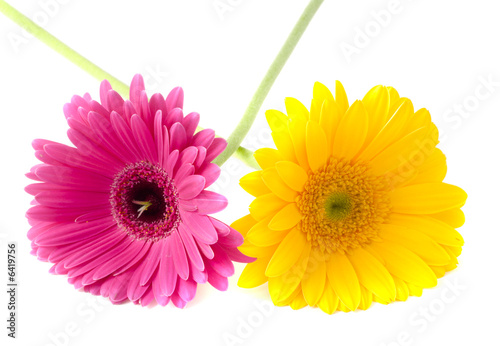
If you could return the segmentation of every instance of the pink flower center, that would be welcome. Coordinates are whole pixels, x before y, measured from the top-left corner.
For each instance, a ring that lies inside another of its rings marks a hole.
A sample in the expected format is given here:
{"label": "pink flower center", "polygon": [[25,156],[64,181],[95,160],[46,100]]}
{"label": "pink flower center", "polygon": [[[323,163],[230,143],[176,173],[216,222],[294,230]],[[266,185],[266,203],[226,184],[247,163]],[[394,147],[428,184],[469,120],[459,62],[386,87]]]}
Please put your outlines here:
{"label": "pink flower center", "polygon": [[178,205],[178,193],[173,181],[163,169],[143,161],[128,166],[115,176],[110,193],[110,201],[112,208],[112,214],[120,229],[139,240],[156,241],[169,236],[178,226],[180,222],[180,217]]}

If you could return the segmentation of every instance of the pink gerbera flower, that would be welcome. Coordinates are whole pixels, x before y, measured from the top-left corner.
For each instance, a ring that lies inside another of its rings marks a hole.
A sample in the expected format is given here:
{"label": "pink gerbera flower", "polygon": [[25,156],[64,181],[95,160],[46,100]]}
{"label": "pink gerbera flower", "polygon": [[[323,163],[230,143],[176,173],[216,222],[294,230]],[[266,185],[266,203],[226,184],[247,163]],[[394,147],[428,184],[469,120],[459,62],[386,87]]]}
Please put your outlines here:
{"label": "pink gerbera flower", "polygon": [[220,167],[210,162],[226,148],[226,140],[216,137],[213,130],[207,129],[195,133],[199,120],[199,113],[193,113],[183,116],[183,92],[181,88],[174,88],[165,100],[161,94],[154,94],[148,101],[142,77],[137,74],[132,81],[129,100],[124,101],[106,80],[101,83],[99,103],[86,94],[82,97],[76,96],[63,109],[69,125],[68,136],[75,148],[39,138],[33,142],[36,157],[44,163],[33,167],[27,177],[40,182],[26,186],[26,191],[34,196],[33,206],[26,213],[31,227],[27,237],[32,241],[33,252],[40,260],[54,263],[51,273],[67,275],[71,284],[93,294],[108,297],[114,304],[129,301],[145,306],[155,302],[163,306],[172,301],[175,306],[183,308],[194,297],[198,283],[208,282],[218,290],[226,290],[234,268],[231,260],[249,263],[252,259],[241,254],[236,248],[244,241],[239,233],[222,222],[208,215],[226,208],[227,200],[222,195],[206,190],[220,175]]}

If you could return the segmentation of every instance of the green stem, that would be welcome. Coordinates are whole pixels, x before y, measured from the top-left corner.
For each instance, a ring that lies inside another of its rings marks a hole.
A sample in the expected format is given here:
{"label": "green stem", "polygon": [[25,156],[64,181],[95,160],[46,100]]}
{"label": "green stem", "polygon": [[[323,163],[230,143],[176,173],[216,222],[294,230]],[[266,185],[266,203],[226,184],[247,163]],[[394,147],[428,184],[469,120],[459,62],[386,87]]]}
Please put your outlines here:
{"label": "green stem", "polygon": [[276,79],[316,12],[324,0],[311,0],[292,30],[284,44],[273,62],[267,72],[253,96],[242,118],[234,130],[228,138],[228,145],[224,152],[213,161],[220,166],[228,160],[237,150],[245,137],[248,133],[265,99]]}
{"label": "green stem", "polygon": [[124,97],[128,97],[129,92],[129,88],[127,85],[111,75],[72,49],[52,35],[3,0],[0,0],[0,11],[10,19],[51,48],[100,81],[107,79],[115,90]]}

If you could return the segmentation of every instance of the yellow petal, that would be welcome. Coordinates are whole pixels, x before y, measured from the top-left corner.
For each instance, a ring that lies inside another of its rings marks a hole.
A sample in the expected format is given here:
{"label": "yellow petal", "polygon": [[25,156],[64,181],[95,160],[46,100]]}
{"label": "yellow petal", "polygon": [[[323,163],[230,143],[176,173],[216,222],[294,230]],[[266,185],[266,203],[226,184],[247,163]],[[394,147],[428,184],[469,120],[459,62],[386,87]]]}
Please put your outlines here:
{"label": "yellow petal", "polygon": [[306,128],[306,145],[308,162],[310,167],[313,172],[319,168],[325,165],[327,158],[327,154],[325,149],[327,144],[326,136],[321,127],[317,123],[312,121],[308,121]]}
{"label": "yellow petal", "polygon": [[307,302],[310,306],[315,306],[318,302],[322,296],[325,285],[326,279],[326,264],[323,258],[315,256],[310,256],[306,271],[302,280],[301,285],[304,297]]}
{"label": "yellow petal", "polygon": [[408,121],[405,130],[405,132],[409,133],[419,128],[424,127],[428,127],[431,123],[431,118],[430,114],[428,110],[424,108],[423,108],[421,109],[420,109],[411,116]]}
{"label": "yellow petal", "polygon": [[391,275],[385,267],[373,256],[368,252],[362,248],[358,248],[351,253],[348,257],[355,270],[360,283],[364,287],[384,301],[389,302],[394,301],[396,296],[396,291],[393,279]]}
{"label": "yellow petal", "polygon": [[362,310],[367,310],[371,305],[373,301],[373,293],[367,289],[365,287],[361,286],[361,299],[360,304],[358,308]]}
{"label": "yellow petal", "polygon": [[465,216],[462,210],[458,208],[454,208],[456,209],[452,209],[438,213],[429,215],[431,217],[444,222],[454,228],[458,228],[462,226],[465,222]]}
{"label": "yellow petal", "polygon": [[282,275],[277,277],[273,277],[269,278],[269,290],[273,300],[273,302],[277,303],[285,301],[291,297],[293,298],[296,291],[300,288],[300,284],[306,270],[309,260],[311,247],[310,243],[307,243],[304,248],[298,260],[291,268],[291,269]]}
{"label": "yellow petal", "polygon": [[406,282],[407,288],[408,286],[409,294],[409,295],[414,296],[420,297],[421,296],[423,292],[423,288],[419,286],[411,284],[411,283]]}
{"label": "yellow petal", "polygon": [[396,89],[392,87],[387,87],[388,91],[389,91],[390,99],[390,109],[400,98],[400,96]]}
{"label": "yellow petal", "polygon": [[296,197],[298,196],[297,192],[293,190],[286,184],[284,182],[279,175],[275,167],[271,167],[266,169],[262,173],[262,180],[269,190],[281,199],[290,202],[294,202]]}
{"label": "yellow petal", "polygon": [[359,281],[355,271],[347,256],[339,253],[333,253],[327,264],[327,275],[331,286],[340,300],[344,304],[351,310],[354,311],[359,305],[361,297],[361,294]]}
{"label": "yellow petal", "polygon": [[262,179],[262,171],[258,170],[250,173],[242,177],[239,182],[240,186],[247,192],[253,196],[257,197],[261,195],[271,193],[271,191],[265,184]]}
{"label": "yellow petal", "polygon": [[361,149],[365,141],[368,129],[368,123],[369,121],[367,113],[361,101],[355,101],[341,119],[336,132],[333,144],[333,148],[332,152],[335,157],[348,159],[349,160],[355,156]]}
{"label": "yellow petal", "polygon": [[[426,136],[427,132],[427,128],[422,128],[407,135],[395,142],[391,144],[374,157],[370,162],[372,169],[374,175],[381,175],[389,171],[394,171],[401,174],[400,178],[406,180],[416,174],[416,169],[411,163],[407,169],[408,163],[413,156],[421,152],[421,146]],[[406,169],[403,172],[402,169]]]}
{"label": "yellow petal", "polygon": [[427,264],[436,266],[448,264],[450,258],[446,251],[437,243],[425,234],[399,225],[383,224],[380,231],[380,237],[386,240],[397,243],[406,247],[424,260]]}
{"label": "yellow petal", "polygon": [[339,304],[338,304],[337,309],[338,311],[349,312],[354,310],[349,309],[343,302],[339,300]]}
{"label": "yellow petal", "polygon": [[331,287],[328,281],[325,283],[325,287],[323,293],[323,294],[318,304],[318,307],[324,312],[331,315],[332,314],[336,311],[339,301],[338,297],[337,296]]}
{"label": "yellow petal", "polygon": [[308,176],[306,172],[303,168],[296,164],[292,162],[288,161],[281,161],[276,163],[275,167],[279,175],[288,186],[297,192],[301,192],[305,183],[307,182]]}
{"label": "yellow petal", "polygon": [[321,111],[319,123],[325,134],[327,139],[327,145],[326,149],[328,157],[331,156],[335,134],[336,134],[337,128],[341,118],[341,114],[339,109],[335,101],[328,99],[324,101]]}
{"label": "yellow petal", "polygon": [[247,232],[258,222],[249,214],[241,218],[234,221],[230,226],[232,228],[236,230],[241,234],[246,237]]}
{"label": "yellow petal", "polygon": [[427,288],[434,287],[437,283],[437,279],[434,273],[422,259],[406,248],[398,244],[391,242],[386,241],[378,243],[373,243],[372,247],[376,249],[386,261],[386,267],[392,275],[396,276],[410,283]]}
{"label": "yellow petal", "polygon": [[238,280],[238,286],[245,288],[252,288],[257,287],[263,284],[269,280],[265,275],[265,270],[271,257],[266,257],[264,258],[259,258],[255,261],[246,265],[240,276]]}
{"label": "yellow petal", "polygon": [[407,284],[401,279],[397,277],[393,277],[396,287],[396,299],[400,301],[406,301],[409,295],[409,290]]}
{"label": "yellow petal", "polygon": [[321,104],[318,100],[312,99],[311,102],[309,117],[308,121],[312,121],[318,123],[319,123],[320,118],[320,114],[322,106],[322,102]]}
{"label": "yellow petal", "polygon": [[238,248],[242,253],[250,257],[259,258],[267,257],[271,257],[274,253],[276,250],[278,246],[278,244],[273,245],[265,247],[256,246],[245,239],[244,243],[240,246]]}
{"label": "yellow petal", "polygon": [[452,246],[462,246],[464,243],[463,237],[452,227],[446,223],[424,215],[420,216],[395,213],[391,215],[390,223],[413,229],[425,234],[436,242],[440,244]]}
{"label": "yellow petal", "polygon": [[444,276],[446,272],[446,271],[443,266],[430,266],[430,267],[433,271],[438,279]]}
{"label": "yellow petal", "polygon": [[275,294],[273,297],[273,292],[277,292],[278,288],[279,287],[275,287],[273,283],[275,278],[269,278],[269,291],[274,304],[277,306],[289,306],[298,294],[302,294],[300,285],[299,284],[293,292],[292,292],[288,298],[278,301],[274,301]]}
{"label": "yellow petal", "polygon": [[266,118],[269,125],[273,133],[274,132],[282,132],[287,131],[287,124],[288,120],[287,116],[283,113],[277,110],[267,110],[265,113]]}
{"label": "yellow petal", "polygon": [[306,143],[306,121],[298,119],[293,121],[289,122],[289,132],[293,145],[294,152],[297,159],[298,164],[306,170],[308,170],[309,166],[307,158]]}
{"label": "yellow petal", "polygon": [[338,81],[336,81],[335,86],[335,100],[338,106],[341,113],[342,115],[346,112],[349,107],[348,99],[346,93],[342,84]]}
{"label": "yellow petal", "polygon": [[249,207],[250,213],[255,220],[258,221],[273,213],[282,208],[289,203],[277,197],[273,192],[269,194],[263,195],[255,198],[252,202]]}
{"label": "yellow petal", "polygon": [[393,211],[398,213],[419,214],[429,214],[438,213],[443,211],[462,207],[465,203],[467,195],[462,189],[456,186],[444,183],[428,183],[424,184],[411,185],[396,189],[390,194]]}
{"label": "yellow petal", "polygon": [[266,271],[266,276],[273,277],[282,275],[289,270],[296,263],[302,252],[307,242],[306,235],[300,230],[294,227],[288,234],[279,245],[270,261]]}
{"label": "yellow petal", "polygon": [[281,132],[272,132],[272,136],[275,144],[278,150],[285,160],[288,160],[293,162],[297,162],[297,161],[292,141],[289,132],[285,131]]}
{"label": "yellow petal", "polygon": [[268,225],[273,216],[270,216],[260,221],[251,228],[248,232],[246,236],[246,240],[255,245],[264,247],[276,244],[282,241],[288,232],[284,231],[274,231],[269,229]]}
{"label": "yellow petal", "polygon": [[326,86],[319,82],[315,82],[313,89],[313,99],[317,100],[321,105],[326,100],[330,101],[334,101],[334,98],[331,92]]}
{"label": "yellow petal", "polygon": [[401,136],[401,131],[405,126],[408,119],[413,108],[410,109],[408,102],[404,102],[397,110],[382,128],[378,132],[373,139],[361,153],[358,157],[359,160],[370,160],[392,143],[396,141],[397,138]]}
{"label": "yellow petal", "polygon": [[299,101],[294,98],[288,97],[286,98],[285,99],[285,103],[286,111],[288,115],[292,120],[297,119],[301,119],[305,121],[307,121],[309,117],[309,112],[307,108]]}
{"label": "yellow petal", "polygon": [[277,149],[267,148],[260,148],[262,149],[257,149],[254,153],[254,157],[261,168],[264,169],[274,166],[276,162],[285,160],[284,159],[284,158],[279,152]]}
{"label": "yellow petal", "polygon": [[272,230],[277,231],[281,231],[290,229],[296,226],[302,218],[302,215],[297,207],[296,203],[290,203],[278,212],[275,215],[269,223],[268,227]]}
{"label": "yellow petal", "polygon": [[298,310],[304,308],[306,305],[307,307],[307,302],[306,302],[302,293],[299,293],[292,301],[290,304],[290,307],[294,310]]}
{"label": "yellow petal", "polygon": [[403,184],[403,185],[412,184],[410,185],[427,183],[434,182],[442,182],[446,175],[447,171],[446,158],[440,149],[436,148],[429,154],[431,155],[426,155],[426,153],[422,152],[421,159],[417,162],[416,166],[418,173],[414,178]]}
{"label": "yellow petal", "polygon": [[388,119],[388,115],[390,102],[389,97],[389,92],[386,87],[380,85],[374,87],[363,97],[362,102],[365,108],[368,115],[369,122],[369,126],[367,130],[366,138],[366,142],[369,143],[382,129],[386,123]]}

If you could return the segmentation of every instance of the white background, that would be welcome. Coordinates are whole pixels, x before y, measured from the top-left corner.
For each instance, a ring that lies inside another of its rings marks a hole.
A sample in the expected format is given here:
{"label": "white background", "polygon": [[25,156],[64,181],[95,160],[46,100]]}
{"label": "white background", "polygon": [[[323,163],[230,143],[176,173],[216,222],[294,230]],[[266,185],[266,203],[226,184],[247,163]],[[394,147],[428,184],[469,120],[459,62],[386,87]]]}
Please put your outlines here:
{"label": "white background", "polygon": [[[342,81],[351,101],[361,97],[375,84],[391,85],[414,102],[415,108],[428,107],[442,135],[440,146],[448,157],[448,174],[445,181],[463,187],[470,195],[464,210],[468,220],[460,231],[466,240],[458,269],[443,277],[436,288],[425,291],[422,297],[386,306],[376,304],[366,312],[328,315],[312,307],[293,312],[289,307],[272,309],[265,315],[254,304],[270,306],[266,287],[246,291],[235,284],[244,265],[237,264],[228,292],[219,292],[207,285],[199,288],[196,299],[183,310],[171,307],[141,308],[132,304],[117,306],[74,290],[64,277],[47,274],[50,265],[29,255],[28,226],[24,216],[31,198],[22,190],[29,181],[24,175],[36,162],[30,143],[36,137],[68,143],[62,107],[74,94],[98,96],[98,82],[35,39],[24,39],[17,26],[0,14],[0,217],[0,289],[5,292],[6,272],[6,241],[19,242],[19,337],[14,343],[6,337],[7,294],[0,295],[0,344],[33,345],[242,345],[391,345],[499,345],[498,257],[500,194],[498,155],[500,116],[500,26],[498,1],[462,1],[400,0],[394,8],[390,0],[326,1],[309,27],[262,107],[284,110],[283,98],[293,96],[309,104],[316,79],[333,88],[335,79]],[[127,84],[135,73],[145,74],[150,91],[166,93],[179,84],[185,89],[185,110],[201,112],[201,126],[214,128],[219,135],[228,135],[242,114],[258,83],[308,1],[222,0],[232,10],[219,14],[214,7],[215,0],[179,1],[135,1],[61,0],[59,6],[44,9],[42,0],[13,0],[9,2],[31,18],[36,18],[57,37]],[[231,205],[219,216],[228,223],[245,213],[251,199],[238,185],[238,180],[248,169],[235,160],[226,165],[216,188],[228,197]],[[272,145],[262,110],[245,145],[253,149]],[[358,50],[348,57],[341,51],[347,44]],[[378,16],[383,25],[376,23],[375,17],[392,9],[390,17]],[[489,79],[496,83],[487,90],[482,81]],[[244,327],[249,320],[255,327]]]}

